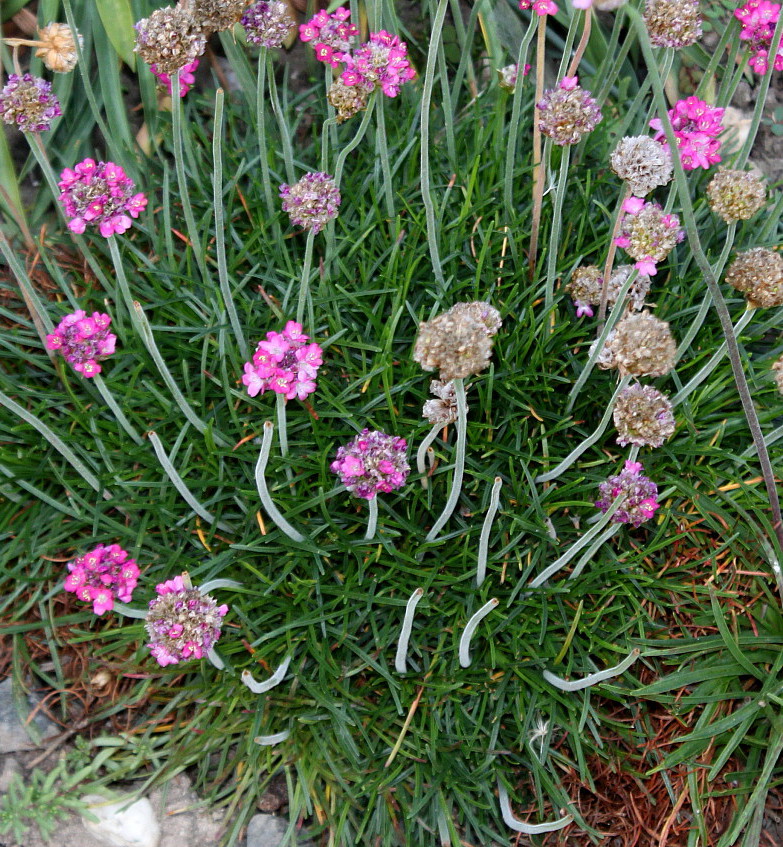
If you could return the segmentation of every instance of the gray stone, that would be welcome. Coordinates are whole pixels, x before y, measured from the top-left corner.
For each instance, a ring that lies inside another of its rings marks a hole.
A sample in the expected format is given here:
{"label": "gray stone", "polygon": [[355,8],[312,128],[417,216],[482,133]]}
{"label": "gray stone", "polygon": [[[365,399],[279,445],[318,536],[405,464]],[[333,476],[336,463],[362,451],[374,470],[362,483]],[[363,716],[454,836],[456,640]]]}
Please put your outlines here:
{"label": "gray stone", "polygon": [[[248,825],[246,847],[281,847],[289,822],[284,818],[275,815],[263,814],[257,814],[250,821]],[[296,840],[292,839],[287,840],[286,845],[298,845],[298,847],[315,847],[311,841],[306,840],[306,833],[296,833]]]}
{"label": "gray stone", "polygon": [[21,774],[21,767],[17,761],[10,755],[5,755],[2,759],[2,769],[0,772],[0,795],[4,795],[8,790],[11,783],[14,777]]}
{"label": "gray stone", "polygon": [[[14,701],[11,678],[7,678],[0,685],[0,753],[6,753],[30,749],[39,745],[42,740],[52,737],[59,732],[59,728],[38,711],[32,720],[27,726],[20,720]],[[32,696],[27,696],[28,714],[36,707],[36,701]]]}
{"label": "gray stone", "polygon": [[148,799],[144,798],[131,802],[130,796],[116,801],[110,801],[99,795],[85,795],[80,799],[89,806],[89,811],[98,818],[97,822],[83,818],[84,827],[101,841],[111,847],[159,847],[161,832],[152,805]]}

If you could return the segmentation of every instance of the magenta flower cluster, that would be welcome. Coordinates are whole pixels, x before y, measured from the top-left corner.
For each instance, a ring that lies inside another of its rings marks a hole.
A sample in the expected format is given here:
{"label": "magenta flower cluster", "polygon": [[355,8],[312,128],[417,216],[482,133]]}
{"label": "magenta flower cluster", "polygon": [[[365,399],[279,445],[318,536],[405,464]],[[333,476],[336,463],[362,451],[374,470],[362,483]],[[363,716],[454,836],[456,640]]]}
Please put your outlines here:
{"label": "magenta flower cluster", "polygon": [[101,365],[97,363],[115,352],[116,336],[108,330],[112,320],[108,314],[95,312],[89,317],[82,309],[63,317],[53,333],[46,336],[46,345],[49,350],[58,350],[74,369],[85,377],[90,378],[101,372]]}
{"label": "magenta flower cluster", "polygon": [[315,342],[307,343],[310,337],[302,333],[302,325],[290,320],[281,333],[271,331],[267,333],[266,340],[259,342],[251,362],[245,363],[242,380],[251,398],[270,389],[288,399],[303,399],[316,390],[317,373],[322,361],[322,348]]}
{"label": "magenta flower cluster", "polygon": [[[712,107],[694,95],[677,102],[668,113],[677,142],[681,162],[684,170],[692,170],[700,167],[706,169],[722,160],[718,152],[721,145],[718,137],[722,131],[723,108]],[[668,150],[668,146],[660,117],[650,121],[650,126],[656,131],[655,140],[661,142]]]}
{"label": "magenta flower cluster", "polygon": [[387,493],[397,489],[404,485],[410,470],[406,457],[407,443],[405,439],[381,432],[364,429],[355,439],[338,449],[336,459],[330,466],[331,470],[339,475],[342,482],[351,493],[358,497],[371,500],[380,492]]}
{"label": "magenta flower cluster", "polygon": [[643,465],[638,462],[626,461],[623,471],[618,475],[611,476],[599,486],[600,499],[594,505],[604,513],[608,511],[613,501],[620,495],[625,495],[618,509],[612,516],[611,521],[617,523],[631,523],[635,528],[653,517],[660,504],[657,499],[658,491],[656,484],[643,474]]}
{"label": "magenta flower cluster", "polygon": [[191,586],[181,574],[156,586],[157,597],[150,602],[145,624],[150,640],[148,646],[152,655],[161,666],[176,664],[184,660],[202,658],[208,653],[220,636],[222,619],[228,611],[228,606],[224,604],[219,606],[212,597]]}
{"label": "magenta flower cluster", "polygon": [[[764,0],[747,0],[745,4],[734,10],[734,15],[742,25],[740,39],[747,42],[753,54],[748,63],[756,73],[763,74],[767,72],[769,65],[769,52],[777,22],[780,14],[781,5]],[[778,71],[783,70],[783,45],[779,45],[774,60],[774,69]]]}
{"label": "magenta flower cluster", "polygon": [[39,132],[48,131],[52,120],[62,114],[59,101],[52,91],[52,83],[26,72],[24,75],[10,74],[7,83],[0,92],[0,119],[6,124],[15,124],[22,132]]}
{"label": "magenta flower cluster", "polygon": [[320,10],[312,19],[299,27],[301,41],[313,42],[316,58],[320,61],[329,64],[333,67],[337,67],[350,52],[355,43],[359,28],[349,22],[350,11],[344,7],[340,7],[330,14],[324,10]]}
{"label": "magenta flower cluster", "polygon": [[558,10],[558,6],[551,0],[519,0],[519,10],[528,10],[532,9],[535,14],[540,16],[557,14]]}
{"label": "magenta flower cluster", "polygon": [[97,225],[101,235],[106,237],[125,232],[132,224],[131,218],[137,218],[147,205],[145,194],[135,192],[135,186],[122,167],[111,162],[97,162],[87,157],[72,170],[67,168],[62,172],[58,185],[61,190],[59,199],[69,220],[68,226],[71,231],[80,234],[84,232],[88,224]]}
{"label": "magenta flower cluster", "polygon": [[294,185],[280,184],[279,195],[282,199],[282,208],[290,217],[292,224],[317,233],[321,231],[326,224],[337,216],[341,199],[339,190],[332,177],[324,172],[311,172],[306,174]]}
{"label": "magenta flower cluster", "polygon": [[115,597],[123,602],[129,602],[138,580],[139,569],[134,559],[129,559],[126,551],[116,544],[106,546],[101,545],[67,563],[69,574],[66,578],[64,586],[66,591],[75,593],[80,600],[93,603],[93,613],[100,615],[113,608]]}
{"label": "magenta flower cluster", "polygon": [[[197,58],[180,68],[179,73],[179,96],[184,97],[195,83],[195,72],[199,64],[199,59]],[[158,71],[157,65],[153,63],[149,66],[150,70],[165,87],[170,96],[172,93],[172,77],[168,74]]]}

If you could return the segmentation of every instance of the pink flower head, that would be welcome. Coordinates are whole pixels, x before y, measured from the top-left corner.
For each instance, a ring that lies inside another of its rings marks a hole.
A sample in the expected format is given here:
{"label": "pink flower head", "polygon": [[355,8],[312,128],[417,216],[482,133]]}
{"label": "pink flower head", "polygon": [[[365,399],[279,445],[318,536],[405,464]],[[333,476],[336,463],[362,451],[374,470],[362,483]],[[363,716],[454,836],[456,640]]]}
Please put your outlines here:
{"label": "pink flower head", "polygon": [[563,77],[560,82],[559,86],[562,90],[569,91],[575,90],[578,86],[578,76],[573,76],[571,77]]}
{"label": "pink flower head", "polygon": [[[195,72],[199,64],[199,59],[197,58],[181,67],[179,73],[179,96],[184,97],[195,83]],[[168,74],[159,72],[156,64],[150,64],[149,69],[165,87],[170,96],[172,93],[172,77]]]}
{"label": "pink flower head", "polygon": [[672,213],[664,214],[659,203],[645,201],[641,198],[631,197],[624,201],[622,208],[625,213],[619,234],[615,239],[615,244],[626,250],[636,262],[635,266],[641,274],[651,276],[657,273],[656,265],[665,259],[683,236],[678,217]]}
{"label": "pink flower head", "polygon": [[69,573],[64,582],[65,590],[76,594],[79,599],[93,604],[93,611],[97,616],[113,608],[115,597],[123,602],[129,602],[138,580],[139,570],[134,559],[128,559],[127,552],[115,544],[106,546],[101,545],[67,563]]}
{"label": "pink flower head", "polygon": [[265,340],[259,342],[252,362],[245,363],[242,381],[251,397],[269,390],[283,395],[288,399],[304,399],[316,390],[317,371],[323,362],[323,349],[315,342],[308,343],[310,337],[303,333],[301,325],[289,320],[282,332],[269,331]]}
{"label": "pink flower head", "polygon": [[53,333],[46,336],[46,349],[59,351],[78,373],[88,378],[101,372],[101,367],[97,362],[110,356],[115,350],[116,336],[108,331],[112,319],[108,315],[96,312],[89,319],[82,309],[63,317]]}
{"label": "pink flower head", "polygon": [[613,501],[620,495],[625,495],[611,519],[614,523],[631,523],[635,528],[652,517],[660,505],[657,500],[658,491],[656,484],[643,474],[643,467],[641,463],[627,461],[621,474],[610,477],[599,486],[600,498],[594,505],[604,513],[608,511]]}
{"label": "pink flower head", "polygon": [[68,226],[71,231],[80,234],[85,231],[87,224],[97,225],[100,234],[106,238],[126,231],[132,224],[131,217],[136,219],[148,203],[144,194],[136,192],[134,183],[125,173],[122,167],[113,163],[96,163],[89,158],[76,165],[74,170],[66,168],[62,173],[58,185],[61,190],[59,199],[69,220]]}
{"label": "pink flower head", "polygon": [[[686,171],[701,167],[706,169],[722,160],[718,152],[721,145],[718,137],[722,131],[723,108],[712,107],[694,95],[677,102],[668,113],[674,132],[682,165]],[[654,138],[668,148],[660,117],[650,120],[650,125],[656,132]]]}
{"label": "pink flower head", "polygon": [[594,312],[591,304],[583,301],[575,300],[574,305],[576,309],[576,314],[577,318],[584,317],[582,316],[593,317],[594,316]]}
{"label": "pink flower head", "polygon": [[336,459],[330,466],[331,470],[340,476],[342,482],[351,493],[358,497],[369,500],[373,499],[378,492],[390,492],[404,485],[410,470],[406,457],[407,440],[381,432],[365,429],[350,442],[338,449]]}
{"label": "pink flower head", "polygon": [[363,44],[352,54],[346,54],[343,58],[346,68],[341,77],[343,84],[350,86],[360,86],[369,93],[379,87],[387,97],[396,97],[402,85],[415,77],[416,73],[410,64],[407,55],[407,45],[396,36],[383,30],[370,34],[369,41]]}
{"label": "pink flower head", "polygon": [[[748,64],[756,73],[763,74],[767,72],[769,65],[769,53],[781,8],[780,4],[769,2],[769,0],[748,0],[745,4],[734,10],[734,15],[742,24],[740,39],[747,42],[752,54]],[[774,62],[774,70],[783,70],[783,44],[780,44]]]}
{"label": "pink flower head", "polygon": [[0,120],[9,125],[15,125],[23,132],[44,132],[50,129],[51,121],[62,114],[59,101],[52,91],[52,83],[26,72],[24,75],[10,74],[7,83],[0,92]]}
{"label": "pink flower head", "polygon": [[156,586],[157,597],[150,601],[145,623],[145,627],[150,638],[149,648],[153,656],[162,667],[192,658],[201,658],[208,653],[220,636],[222,621],[228,610],[226,605],[218,606],[214,598],[193,587],[188,575],[176,577]]}
{"label": "pink flower head", "polygon": [[540,16],[557,14],[558,8],[556,4],[551,0],[519,0],[519,10],[526,10],[532,9],[536,14]]}
{"label": "pink flower head", "polygon": [[344,7],[340,7],[330,14],[324,10],[320,10],[311,20],[299,28],[301,40],[307,42],[313,41],[316,52],[316,58],[336,68],[352,50],[358,33],[358,28],[349,22],[350,14],[349,10]]}
{"label": "pink flower head", "polygon": [[591,8],[593,4],[593,0],[572,0],[572,5],[575,9],[580,10],[587,10]]}
{"label": "pink flower head", "polygon": [[341,195],[332,177],[326,172],[311,172],[305,174],[295,185],[281,184],[279,195],[282,199],[283,210],[288,214],[293,224],[316,233],[320,232],[329,220],[336,218],[341,201]]}

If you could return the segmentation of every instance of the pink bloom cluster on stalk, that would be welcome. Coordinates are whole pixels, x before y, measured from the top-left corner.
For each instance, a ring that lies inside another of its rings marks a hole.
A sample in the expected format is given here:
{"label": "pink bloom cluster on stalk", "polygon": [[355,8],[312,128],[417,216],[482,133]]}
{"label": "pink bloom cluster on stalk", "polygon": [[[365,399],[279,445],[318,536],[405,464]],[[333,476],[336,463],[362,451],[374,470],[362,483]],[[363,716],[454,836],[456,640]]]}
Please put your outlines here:
{"label": "pink bloom cluster on stalk", "polygon": [[59,102],[52,90],[52,83],[26,72],[24,75],[10,74],[7,83],[0,92],[0,119],[7,124],[14,124],[23,132],[41,132],[50,130],[51,121],[62,114]]}
{"label": "pink bloom cluster on stalk", "polygon": [[[681,162],[684,170],[692,170],[700,167],[706,169],[722,160],[718,152],[721,145],[718,137],[722,131],[723,108],[712,107],[693,95],[677,102],[668,113],[677,142]],[[668,146],[660,117],[650,121],[650,126],[656,131],[655,140],[661,142],[668,150]]]}
{"label": "pink bloom cluster on stalk", "polygon": [[331,470],[340,476],[342,482],[351,493],[358,497],[371,500],[380,492],[390,492],[403,486],[410,471],[406,456],[407,444],[406,440],[383,432],[364,429],[355,439],[338,449],[336,459],[330,466]]}
{"label": "pink bloom cluster on stalk", "polygon": [[612,516],[611,521],[617,523],[631,523],[635,528],[653,517],[660,504],[657,500],[658,490],[656,484],[642,473],[643,467],[641,463],[626,461],[623,471],[618,475],[611,476],[598,487],[601,497],[594,505],[604,513],[608,511],[613,501],[621,494],[625,496],[618,509]]}
{"label": "pink bloom cluster on stalk", "polygon": [[[735,10],[734,15],[742,24],[740,39],[747,42],[754,55],[749,60],[750,67],[759,74],[764,74],[769,68],[769,51],[781,8],[780,4],[772,3],[767,0],[749,0],[744,4]],[[779,71],[783,70],[783,45],[779,45],[774,60],[774,69]]]}
{"label": "pink bloom cluster on stalk", "polygon": [[551,0],[519,0],[519,10],[528,10],[532,9],[538,16],[555,15],[558,11],[558,6]]}
{"label": "pink bloom cluster on stalk", "polygon": [[156,586],[157,597],[150,602],[146,618],[145,627],[150,638],[149,650],[160,666],[176,664],[184,660],[199,659],[206,655],[220,636],[223,618],[229,610],[226,604],[218,606],[215,599],[193,587],[186,575],[179,575]]}
{"label": "pink bloom cluster on stalk", "polygon": [[[199,59],[197,58],[180,68],[179,73],[179,81],[180,83],[179,96],[184,98],[195,82],[195,78],[194,73],[198,67],[199,63]],[[165,87],[170,95],[172,94],[172,76],[158,71],[156,64],[151,64],[149,69]]]}
{"label": "pink bloom cluster on stalk", "polygon": [[66,578],[64,586],[66,591],[75,593],[80,600],[93,603],[93,613],[100,615],[113,608],[115,597],[123,602],[129,602],[138,580],[139,569],[134,559],[129,559],[126,551],[116,544],[106,546],[101,545],[67,563],[67,567],[70,572]]}
{"label": "pink bloom cluster on stalk", "polygon": [[302,326],[297,322],[289,321],[281,333],[273,331],[268,332],[265,341],[259,342],[251,362],[245,363],[242,380],[251,398],[268,390],[284,395],[288,399],[304,399],[316,390],[317,371],[322,363],[322,348],[314,342],[308,344],[309,336],[302,333]]}
{"label": "pink bloom cluster on stalk", "polygon": [[299,27],[301,41],[313,43],[317,60],[330,64],[336,68],[352,48],[358,34],[358,28],[349,22],[350,11],[344,7],[340,7],[330,14],[324,10],[320,10],[312,19]]}
{"label": "pink bloom cluster on stalk", "polygon": [[623,201],[622,208],[628,218],[624,220],[619,236],[614,240],[616,245],[626,250],[636,261],[634,267],[642,274],[653,276],[657,273],[657,263],[665,259],[677,243],[683,240],[684,234],[678,217],[673,213],[664,214],[660,204],[632,196]]}
{"label": "pink bloom cluster on stalk", "polygon": [[101,372],[101,365],[97,362],[106,358],[115,352],[116,336],[108,330],[112,320],[108,314],[94,312],[89,318],[83,309],[67,315],[60,322],[53,333],[46,335],[46,349],[59,351],[74,369],[85,377],[90,378]]}
{"label": "pink bloom cluster on stalk", "polygon": [[135,186],[122,167],[112,162],[97,162],[87,157],[72,170],[67,168],[62,172],[58,185],[61,190],[59,199],[69,220],[68,227],[71,231],[80,234],[84,232],[88,224],[97,225],[101,236],[108,237],[125,232],[132,224],[131,218],[137,218],[147,205],[145,194],[135,192]]}
{"label": "pink bloom cluster on stalk", "polygon": [[293,224],[316,233],[320,232],[329,220],[336,218],[341,200],[340,192],[331,176],[324,172],[311,172],[306,174],[294,185],[280,184],[279,195],[282,199],[282,208],[289,216]]}

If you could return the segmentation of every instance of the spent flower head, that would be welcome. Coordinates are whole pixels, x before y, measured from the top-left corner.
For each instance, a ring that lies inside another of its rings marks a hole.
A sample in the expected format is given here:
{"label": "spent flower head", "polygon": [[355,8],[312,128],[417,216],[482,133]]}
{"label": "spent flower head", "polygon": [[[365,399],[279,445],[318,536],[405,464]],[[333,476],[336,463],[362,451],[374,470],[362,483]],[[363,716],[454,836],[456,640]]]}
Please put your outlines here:
{"label": "spent flower head", "polygon": [[649,136],[623,137],[611,155],[610,161],[612,170],[622,179],[626,181],[633,195],[643,197],[657,187],[667,185],[672,178],[673,170],[670,152]]}
{"label": "spent flower head", "polygon": [[[742,25],[740,39],[747,42],[752,54],[748,64],[757,74],[765,74],[769,66],[769,53],[780,12],[781,6],[768,0],[749,0],[735,10],[734,15]],[[783,44],[780,44],[774,59],[774,69],[778,71],[783,70]]]}
{"label": "spent flower head", "polygon": [[766,248],[754,248],[738,254],[726,272],[726,282],[745,295],[750,308],[765,308],[783,305],[783,257],[778,253]]}
{"label": "spent flower head", "polygon": [[402,487],[411,469],[406,458],[407,444],[406,440],[383,432],[365,429],[351,441],[337,450],[336,460],[329,465],[332,471],[340,476],[341,481],[351,493],[360,498],[371,500],[380,492],[387,493]]}
{"label": "spent flower head", "polygon": [[52,22],[37,31],[40,44],[35,51],[35,56],[41,59],[46,68],[54,72],[65,73],[72,71],[75,67],[78,61],[76,38],[78,38],[80,47],[83,40],[81,35],[76,34],[67,24]]}
{"label": "spent flower head", "polygon": [[322,349],[316,342],[308,343],[310,337],[302,333],[302,325],[289,320],[282,332],[269,331],[265,340],[259,342],[251,362],[245,363],[242,381],[251,397],[270,390],[289,399],[304,399],[316,390],[317,372],[322,363]]}
{"label": "spent flower head", "polygon": [[320,232],[327,222],[337,217],[341,196],[333,178],[325,172],[312,172],[305,174],[295,185],[281,184],[279,194],[282,199],[282,208],[289,216],[293,224],[316,233]]}
{"label": "spent flower head", "polygon": [[[592,317],[594,313],[592,307],[600,305],[603,282],[603,275],[599,268],[591,265],[575,269],[565,289],[573,300],[578,317],[587,316]],[[627,296],[630,307],[636,310],[642,309],[652,281],[648,275],[637,273],[635,280],[631,284]],[[620,292],[634,268],[629,265],[622,265],[613,269],[607,288],[607,302],[610,306],[616,303]]]}
{"label": "spent flower head", "polygon": [[66,591],[75,593],[80,600],[92,603],[94,613],[100,615],[113,608],[115,598],[123,602],[130,602],[138,580],[139,570],[135,560],[128,557],[128,553],[117,544],[112,544],[105,546],[101,544],[92,550],[75,558],[67,563],[68,575],[65,580],[64,587]]}
{"label": "spent flower head", "polygon": [[[519,66],[515,63],[504,66],[497,71],[499,79],[499,87],[512,94],[514,93],[519,75]],[[531,64],[524,64],[522,71],[522,76],[527,76],[531,70]]]}
{"label": "spent flower head", "polygon": [[435,425],[445,426],[456,421],[458,416],[456,393],[453,381],[431,380],[430,385],[430,392],[435,395],[435,399],[426,400],[422,410],[422,416],[428,419],[430,424]]}
{"label": "spent flower head", "polygon": [[557,88],[545,91],[542,100],[536,105],[539,112],[539,130],[557,145],[563,146],[576,144],[584,135],[592,131],[602,119],[602,114],[595,100],[588,91],[578,86],[578,77],[563,77]]}
{"label": "spent flower head", "polygon": [[604,347],[597,360],[597,364],[604,369],[617,369],[622,376],[632,375],[657,377],[665,375],[674,368],[676,352],[676,343],[671,333],[668,322],[662,321],[647,311],[642,313],[625,315],[608,335]]}
{"label": "spent flower head", "polygon": [[489,365],[494,337],[501,325],[499,312],[487,303],[480,301],[471,303],[458,303],[446,312],[428,321],[420,323],[412,358],[426,370],[440,369],[440,380],[448,381],[478,373]]}
{"label": "spent flower head", "polygon": [[145,627],[150,639],[148,646],[152,655],[161,667],[192,659],[200,659],[208,653],[220,636],[224,616],[228,611],[228,605],[218,605],[214,598],[193,587],[187,574],[183,574],[156,586],[157,597],[150,602],[145,622]]}
{"label": "spent flower head", "polygon": [[702,36],[702,23],[698,0],[645,0],[644,19],[652,45],[679,49],[692,45]]}
{"label": "spent flower head", "polygon": [[82,309],[63,317],[53,333],[46,335],[46,349],[59,351],[70,365],[84,377],[90,378],[100,373],[102,369],[99,362],[107,358],[115,352],[116,336],[109,331],[111,320],[110,315],[94,311],[90,317]]}
{"label": "spent flower head", "polygon": [[287,4],[281,0],[259,0],[245,11],[241,19],[241,25],[244,27],[247,41],[268,48],[281,48],[289,32],[295,24]]}
{"label": "spent flower head", "polygon": [[617,443],[622,446],[632,445],[658,447],[671,437],[675,429],[672,403],[665,394],[652,387],[635,383],[624,388],[619,394],[613,412],[613,419],[618,432]]}
{"label": "spent flower head", "polygon": [[69,220],[68,227],[71,231],[80,234],[84,232],[88,224],[97,226],[101,235],[105,237],[125,232],[132,224],[131,218],[137,218],[147,205],[145,194],[135,191],[135,184],[125,173],[122,167],[112,162],[96,162],[88,157],[72,169],[66,168],[61,174],[58,185],[61,190],[59,199]]}
{"label": "spent flower head", "polygon": [[[722,161],[718,151],[722,145],[718,138],[722,131],[723,108],[712,107],[693,95],[677,102],[668,114],[676,138],[681,163],[684,170],[692,170],[700,167],[706,169]],[[660,117],[650,120],[650,126],[656,131],[655,140],[661,142],[668,150],[668,145]]]}
{"label": "spent flower head", "polygon": [[407,57],[407,45],[396,36],[383,30],[370,34],[369,41],[363,44],[352,53],[343,55],[345,69],[340,77],[347,86],[358,86],[370,92],[380,88],[386,96],[393,98],[397,96],[402,85],[414,78],[416,74]]}
{"label": "spent flower head", "polygon": [[707,196],[711,209],[727,223],[751,219],[766,203],[766,181],[761,177],[751,172],[721,168],[707,186]]}
{"label": "spent flower head", "polygon": [[240,21],[243,13],[251,0],[190,0],[191,12],[207,38],[214,33],[229,30]]}
{"label": "spent flower head", "polygon": [[17,126],[22,132],[41,132],[50,130],[51,121],[62,114],[59,102],[53,92],[51,83],[25,72],[24,76],[10,74],[7,82],[0,93],[0,117],[4,123]]}
{"label": "spent flower head", "polygon": [[203,53],[206,46],[206,37],[200,24],[189,10],[181,6],[157,8],[148,18],[141,19],[134,26],[136,33],[136,44],[134,49],[148,65],[156,65],[158,72],[171,75],[184,66],[189,64]]}
{"label": "spent flower head", "polygon": [[613,501],[621,494],[624,498],[612,516],[611,521],[615,523],[631,523],[635,528],[653,517],[660,504],[657,499],[658,491],[656,484],[642,473],[643,469],[642,463],[627,461],[620,474],[611,476],[599,486],[600,499],[595,503],[596,507],[604,513],[608,511]]}
{"label": "spent flower head", "polygon": [[630,256],[636,260],[635,265],[639,272],[651,276],[657,273],[657,263],[663,261],[684,235],[679,219],[676,215],[664,212],[659,203],[647,202],[637,197],[629,197],[622,205],[624,214],[619,235],[615,240],[616,245],[623,248]]}
{"label": "spent flower head", "polygon": [[348,85],[339,77],[332,82],[327,93],[327,98],[330,104],[335,108],[337,122],[340,123],[352,117],[367,107],[370,91],[360,85]]}
{"label": "spent flower head", "polygon": [[340,7],[330,14],[325,10],[321,10],[308,22],[300,26],[299,30],[301,40],[305,42],[313,42],[316,58],[336,68],[349,55],[355,44],[358,33],[358,28],[350,22],[350,11],[344,7]]}
{"label": "spent flower head", "polygon": [[[195,82],[195,72],[199,64],[199,59],[194,59],[193,61],[179,69],[179,96],[184,98]],[[173,90],[172,85],[172,76],[168,74],[159,72],[157,65],[153,64],[149,66],[152,73],[165,87],[170,96]]]}

